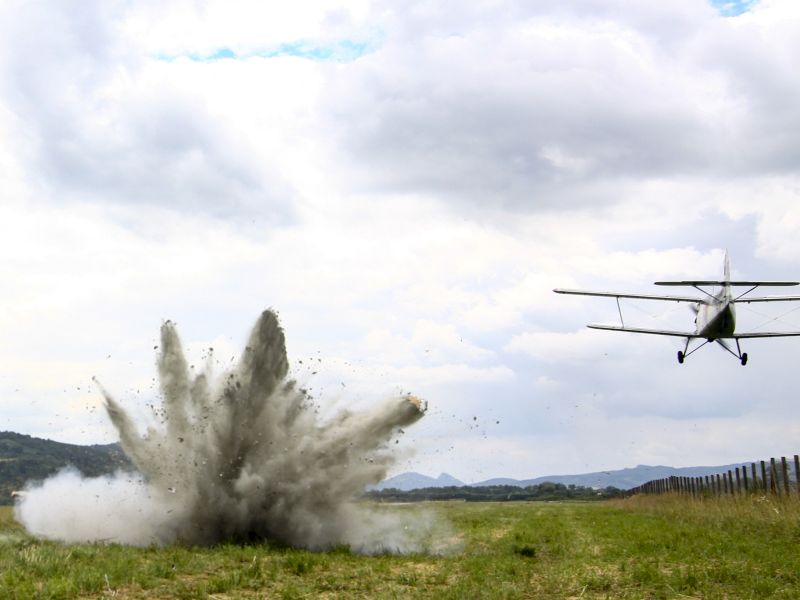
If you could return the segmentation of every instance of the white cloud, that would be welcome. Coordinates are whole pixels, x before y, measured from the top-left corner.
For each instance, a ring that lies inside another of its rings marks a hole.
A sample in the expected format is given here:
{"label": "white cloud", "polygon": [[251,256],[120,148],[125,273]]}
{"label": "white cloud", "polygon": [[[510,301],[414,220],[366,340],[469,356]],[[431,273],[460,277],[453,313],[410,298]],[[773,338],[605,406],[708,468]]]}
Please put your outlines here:
{"label": "white cloud", "polygon": [[[486,476],[616,467],[641,462],[733,460],[789,444],[797,432],[793,409],[782,390],[790,388],[792,341],[748,343],[751,361],[745,370],[717,348],[704,349],[679,368],[673,355],[682,342],[584,330],[584,323],[617,319],[615,303],[562,298],[553,287],[594,287],[649,292],[654,279],[716,276],[726,247],[741,277],[796,278],[797,227],[799,87],[793,73],[800,39],[795,1],[763,1],[741,16],[723,19],[709,3],[693,0],[656,4],[576,0],[551,6],[510,1],[497,4],[306,3],[280,7],[258,3],[87,3],[79,13],[51,4],[10,3],[2,8],[0,35],[0,337],[4,426],[95,442],[102,422],[55,422],[52,415],[84,399],[72,391],[93,375],[137,404],[150,392],[153,347],[162,318],[175,318],[188,345],[237,352],[259,310],[273,305],[281,311],[292,359],[324,357],[318,376],[293,368],[328,395],[368,401],[377,394],[412,388],[429,394],[433,412],[418,426],[426,447],[417,465],[475,480],[461,450],[484,447]],[[323,45],[369,39],[371,52],[345,62],[257,56],[273,47],[300,42]],[[622,308],[644,324],[692,325],[686,309],[627,304]],[[756,412],[760,439],[725,438],[726,427],[743,428]],[[475,440],[469,422],[490,412],[497,424]],[[237,60],[191,60],[227,48]],[[755,326],[769,317],[741,311],[742,326]]]}

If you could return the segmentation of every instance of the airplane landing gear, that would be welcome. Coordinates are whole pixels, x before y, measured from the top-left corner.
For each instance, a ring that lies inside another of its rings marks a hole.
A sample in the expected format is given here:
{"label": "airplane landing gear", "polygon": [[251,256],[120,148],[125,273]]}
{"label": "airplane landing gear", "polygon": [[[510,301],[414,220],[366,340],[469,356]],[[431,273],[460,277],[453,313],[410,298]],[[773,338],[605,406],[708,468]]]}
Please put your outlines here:
{"label": "airplane landing gear", "polygon": [[748,358],[748,354],[746,353],[742,353],[740,361],[742,366],[744,366],[747,364]]}
{"label": "airplane landing gear", "polygon": [[685,357],[684,352],[678,350],[677,357],[679,364],[683,364],[684,362]]}

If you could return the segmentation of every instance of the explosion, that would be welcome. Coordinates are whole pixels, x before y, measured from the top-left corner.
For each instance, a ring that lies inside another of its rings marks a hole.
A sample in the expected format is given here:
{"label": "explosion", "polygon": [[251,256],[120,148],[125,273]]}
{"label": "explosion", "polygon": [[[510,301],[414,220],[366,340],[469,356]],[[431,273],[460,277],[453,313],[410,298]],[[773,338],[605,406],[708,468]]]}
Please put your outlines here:
{"label": "explosion", "polygon": [[275,314],[268,309],[258,319],[238,366],[214,382],[209,368],[195,376],[189,369],[174,324],[163,323],[157,364],[163,401],[164,428],[150,427],[143,436],[125,409],[102,387],[106,410],[119,435],[122,448],[139,473],[118,473],[111,477],[84,479],[73,471],[64,472],[31,489],[15,508],[19,519],[33,535],[67,541],[109,541],[138,545],[181,543],[208,545],[224,541],[274,540],[294,546],[318,550],[340,545],[365,553],[417,551],[428,524],[416,517],[403,521],[399,516],[372,509],[356,500],[368,485],[382,481],[394,459],[386,447],[393,434],[424,416],[426,403],[410,395],[389,399],[363,412],[342,411],[324,423],[319,421],[309,395],[289,378],[284,333]]}

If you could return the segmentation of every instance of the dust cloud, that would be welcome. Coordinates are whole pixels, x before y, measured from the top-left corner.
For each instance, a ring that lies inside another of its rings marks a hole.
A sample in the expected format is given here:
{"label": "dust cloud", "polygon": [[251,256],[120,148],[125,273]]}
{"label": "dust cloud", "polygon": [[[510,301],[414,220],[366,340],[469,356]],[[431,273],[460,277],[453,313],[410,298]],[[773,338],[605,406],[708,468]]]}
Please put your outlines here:
{"label": "dust cloud", "polygon": [[274,312],[267,310],[259,318],[237,367],[215,380],[208,365],[201,374],[192,375],[173,323],[163,323],[157,363],[163,402],[163,427],[150,426],[143,436],[126,410],[101,386],[107,412],[119,434],[121,446],[138,471],[87,480],[74,471],[64,471],[29,490],[16,506],[16,514],[30,534],[72,542],[99,540],[137,545],[180,543],[207,545],[227,541],[270,540],[315,550],[344,545],[363,553],[429,551],[428,542],[436,525],[431,519],[403,511],[385,511],[356,501],[367,485],[382,481],[394,459],[387,446],[392,435],[424,416],[426,403],[411,395],[391,398],[358,413],[344,410],[322,423],[308,394],[290,379],[284,333]]}

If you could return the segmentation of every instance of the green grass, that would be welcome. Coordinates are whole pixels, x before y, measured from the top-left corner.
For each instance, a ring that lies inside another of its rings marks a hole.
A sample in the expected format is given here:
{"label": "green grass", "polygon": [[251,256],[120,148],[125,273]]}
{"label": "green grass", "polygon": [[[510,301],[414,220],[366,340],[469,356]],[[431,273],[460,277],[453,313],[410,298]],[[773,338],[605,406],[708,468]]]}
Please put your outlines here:
{"label": "green grass", "polygon": [[[16,524],[9,508],[0,509],[0,598],[370,598],[800,598],[800,502],[750,497],[697,500],[665,496],[596,503],[431,503],[423,507],[450,522],[451,542],[458,540],[458,551],[445,555],[359,556],[344,549],[315,553],[266,544],[243,546],[141,548],[96,544],[68,545],[31,539]],[[420,510],[418,506],[391,507],[385,510]]]}

